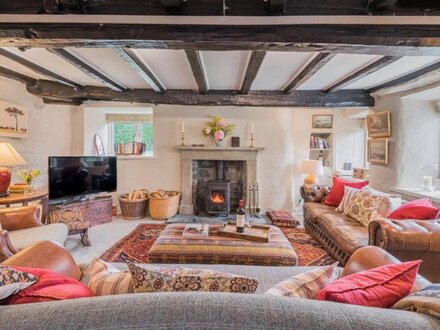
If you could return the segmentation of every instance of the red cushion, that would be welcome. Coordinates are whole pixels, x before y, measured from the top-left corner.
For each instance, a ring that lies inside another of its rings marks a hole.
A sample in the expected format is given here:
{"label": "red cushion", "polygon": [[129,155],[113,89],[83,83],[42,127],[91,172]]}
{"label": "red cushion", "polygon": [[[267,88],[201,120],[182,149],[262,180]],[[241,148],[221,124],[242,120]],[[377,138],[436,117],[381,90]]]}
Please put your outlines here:
{"label": "red cushion", "polygon": [[401,299],[409,295],[414,284],[421,260],[413,261],[382,266],[377,268],[353,274],[337,279],[320,291],[316,299],[373,307],[389,308]]}
{"label": "red cushion", "polygon": [[438,217],[439,212],[439,208],[432,206],[432,201],[428,198],[423,198],[425,199],[420,199],[408,202],[404,204],[392,212],[387,218],[398,220],[405,219],[416,219],[418,220],[435,219]]}
{"label": "red cushion", "polygon": [[13,268],[30,273],[38,277],[38,281],[33,285],[28,288],[23,290],[9,298],[8,304],[19,304],[39,302],[80,298],[91,297],[96,296],[85,285],[78,281],[48,270],[34,268],[14,267]]}
{"label": "red cushion", "polygon": [[356,182],[352,182],[343,180],[336,177],[333,177],[333,184],[332,186],[329,194],[323,203],[324,204],[337,207],[339,205],[343,198],[345,192],[344,191],[344,187],[347,186],[358,189],[360,189],[368,185],[369,181]]}

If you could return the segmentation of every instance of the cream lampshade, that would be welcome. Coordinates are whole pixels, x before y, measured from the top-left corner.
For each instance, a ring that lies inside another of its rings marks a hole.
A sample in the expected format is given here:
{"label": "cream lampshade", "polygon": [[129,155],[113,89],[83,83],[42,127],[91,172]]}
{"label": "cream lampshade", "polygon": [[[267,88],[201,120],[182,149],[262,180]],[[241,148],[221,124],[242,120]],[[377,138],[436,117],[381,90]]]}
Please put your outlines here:
{"label": "cream lampshade", "polygon": [[317,184],[318,184],[318,181],[317,176],[319,175],[323,175],[324,171],[322,161],[318,160],[303,160],[301,166],[301,173],[308,174],[308,175],[304,180],[304,184],[308,185]]}
{"label": "cream lampshade", "polygon": [[10,167],[20,165],[26,164],[26,162],[17,151],[13,148],[11,144],[7,143],[0,143],[0,197],[4,197],[8,195],[8,189],[10,184],[11,178],[11,174]]}

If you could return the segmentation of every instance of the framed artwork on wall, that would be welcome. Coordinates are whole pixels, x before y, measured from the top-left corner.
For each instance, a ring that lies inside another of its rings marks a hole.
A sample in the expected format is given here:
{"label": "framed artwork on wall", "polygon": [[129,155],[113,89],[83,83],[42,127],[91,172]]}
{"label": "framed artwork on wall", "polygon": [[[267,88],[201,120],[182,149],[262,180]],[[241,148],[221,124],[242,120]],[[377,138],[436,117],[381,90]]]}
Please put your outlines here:
{"label": "framed artwork on wall", "polygon": [[333,115],[329,114],[313,114],[312,117],[312,128],[315,129],[332,129],[333,127]]}
{"label": "framed artwork on wall", "polygon": [[8,137],[13,138],[26,138],[28,134],[28,109],[22,106],[3,101],[0,100],[0,136]]}
{"label": "framed artwork on wall", "polygon": [[368,160],[370,163],[377,164],[388,164],[388,139],[386,138],[379,138],[377,139],[369,139],[368,142]]}
{"label": "framed artwork on wall", "polygon": [[390,137],[391,135],[390,112],[386,111],[387,112],[382,112],[371,114],[367,116],[368,134],[368,138],[376,138],[380,137],[381,138]]}

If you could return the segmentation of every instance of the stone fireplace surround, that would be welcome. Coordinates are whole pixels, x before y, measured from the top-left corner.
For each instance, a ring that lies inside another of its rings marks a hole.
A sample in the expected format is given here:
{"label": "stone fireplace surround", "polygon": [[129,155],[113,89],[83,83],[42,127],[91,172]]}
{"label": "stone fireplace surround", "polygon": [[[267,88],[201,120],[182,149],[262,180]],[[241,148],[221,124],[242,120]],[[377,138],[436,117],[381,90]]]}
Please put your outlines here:
{"label": "stone fireplace surround", "polygon": [[259,152],[265,149],[261,147],[205,147],[179,146],[174,149],[181,153],[181,188],[182,198],[178,213],[190,215],[194,214],[193,195],[193,161],[204,160],[242,161],[246,161],[246,182],[245,187],[247,187],[249,182],[257,181],[257,160]]}

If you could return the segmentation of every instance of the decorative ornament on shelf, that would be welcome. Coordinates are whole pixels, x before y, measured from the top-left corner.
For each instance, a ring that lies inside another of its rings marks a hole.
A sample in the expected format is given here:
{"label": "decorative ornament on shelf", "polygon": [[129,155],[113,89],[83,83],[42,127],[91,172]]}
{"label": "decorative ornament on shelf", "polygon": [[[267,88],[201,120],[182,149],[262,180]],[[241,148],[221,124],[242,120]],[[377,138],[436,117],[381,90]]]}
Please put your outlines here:
{"label": "decorative ornament on shelf", "polygon": [[232,134],[232,132],[235,126],[236,125],[232,124],[227,125],[224,120],[220,117],[215,116],[217,117],[212,117],[211,119],[203,129],[202,128],[202,132],[205,136],[209,136],[213,138],[214,138],[217,147],[223,146],[225,137]]}
{"label": "decorative ornament on shelf", "polygon": [[33,169],[31,170],[18,170],[16,174],[17,174],[17,178],[18,177],[26,182],[27,186],[25,193],[32,193],[33,191],[33,180],[41,174],[41,171],[37,169]]}

